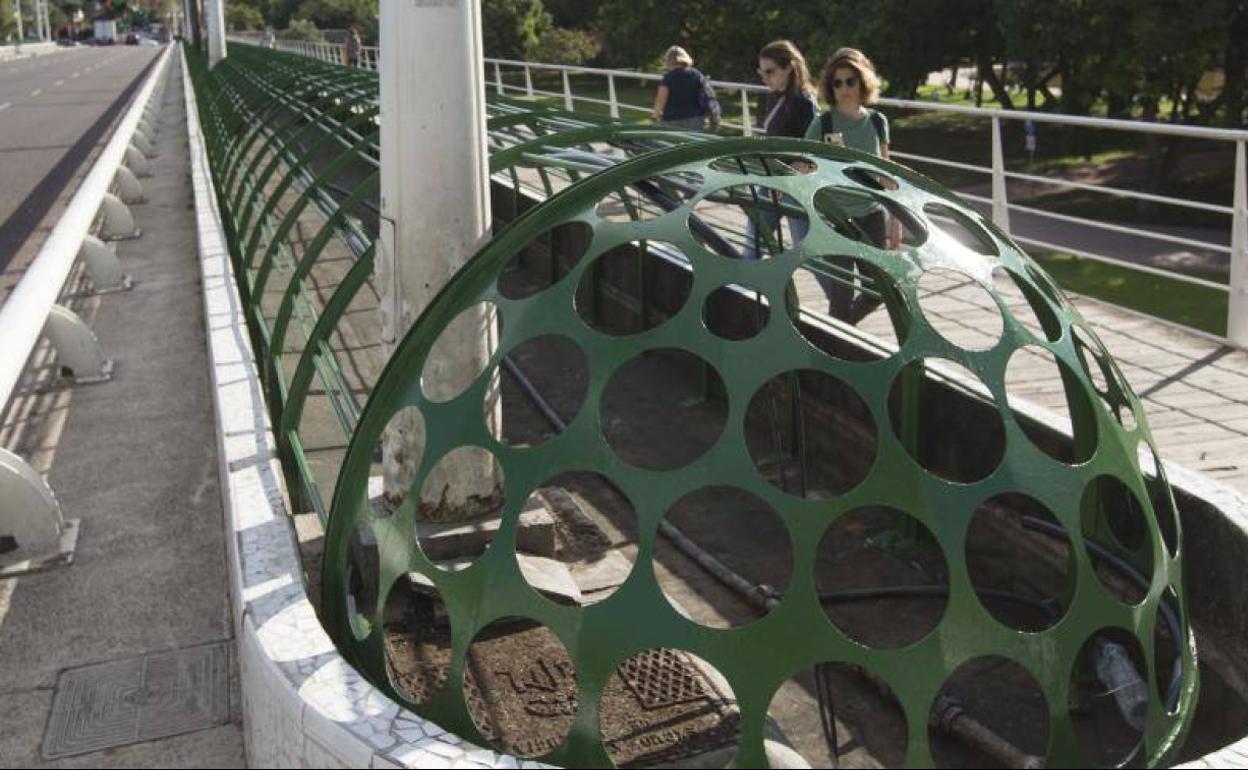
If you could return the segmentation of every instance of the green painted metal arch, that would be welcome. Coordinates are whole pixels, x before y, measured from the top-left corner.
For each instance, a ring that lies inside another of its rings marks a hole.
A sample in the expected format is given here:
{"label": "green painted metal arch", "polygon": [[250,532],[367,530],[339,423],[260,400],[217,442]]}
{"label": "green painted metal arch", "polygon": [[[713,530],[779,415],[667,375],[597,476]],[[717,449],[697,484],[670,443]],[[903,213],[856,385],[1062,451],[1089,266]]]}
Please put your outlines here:
{"label": "green painted metal arch", "polygon": [[[522,216],[483,248],[432,302],[389,360],[361,416],[335,489],[326,539],[323,606],[329,630],[343,654],[377,686],[404,702],[388,678],[376,615],[362,640],[356,636],[347,605],[347,547],[356,526],[371,527],[381,550],[377,608],[399,576],[413,570],[433,581],[451,612],[453,661],[447,686],[417,711],[463,735],[480,738],[459,690],[468,642],[493,619],[518,615],[538,620],[557,635],[576,664],[580,704],[569,741],[542,759],[572,766],[610,764],[597,735],[597,701],[615,666],[631,653],[657,646],[685,649],[712,663],[732,684],[743,719],[738,767],[762,764],[763,721],[772,693],[790,674],[829,658],[868,667],[891,686],[905,707],[910,733],[907,765],[931,765],[926,731],[929,706],[946,677],[961,662],[987,653],[1015,659],[1035,677],[1050,706],[1049,761],[1060,766],[1081,761],[1065,711],[1072,663],[1087,638],[1106,624],[1130,630],[1152,659],[1151,633],[1165,587],[1174,588],[1183,617],[1182,552],[1171,558],[1150,515],[1148,544],[1155,566],[1147,598],[1135,609],[1116,602],[1094,578],[1079,512],[1082,489],[1100,474],[1113,473],[1148,501],[1135,457],[1140,442],[1153,442],[1146,424],[1128,436],[1103,409],[1093,414],[1101,441],[1093,458],[1077,466],[1060,463],[1038,450],[1007,415],[1005,460],[988,477],[968,485],[939,480],[917,465],[899,438],[888,431],[887,388],[910,363],[935,356],[961,364],[981,378],[997,411],[1008,414],[1003,385],[1008,353],[1027,344],[1045,348],[1090,389],[1069,329],[1080,320],[1071,306],[1044,299],[1063,327],[1057,342],[1038,338],[1005,312],[1001,342],[986,352],[953,347],[918,312],[917,278],[927,267],[949,263],[943,255],[918,248],[891,253],[845,239],[811,215],[811,233],[798,247],[755,264],[725,259],[701,248],[684,223],[699,200],[729,184],[761,183],[782,190],[807,208],[820,184],[853,182],[841,172],[846,165],[872,166],[903,183],[889,196],[924,220],[923,203],[962,207],[956,199],[924,178],[886,160],[794,140],[736,139],[690,143],[641,154],[574,184]],[[651,570],[657,522],[671,502],[709,478],[726,479],[767,502],[781,515],[797,548],[794,574],[808,573],[823,529],[846,512],[865,504],[897,506],[925,524],[939,540],[950,568],[950,599],[940,626],[922,640],[899,650],[872,650],[848,641],[821,615],[811,582],[796,580],[775,610],[756,622],[726,631],[706,629],[682,618],[665,602]],[[419,380],[425,358],[438,334],[458,313],[482,300],[494,301],[505,321],[497,355],[528,337],[557,331],[577,343],[588,358],[592,382],[583,407],[564,433],[541,446],[521,449],[499,445],[479,422],[486,375],[453,401],[437,405],[424,398]],[[828,252],[867,260],[894,280],[913,316],[898,352],[873,364],[836,362],[803,343],[789,323],[774,323],[750,342],[726,344],[700,329],[699,301],[720,285],[741,281],[763,292],[779,308],[792,270]],[[851,385],[865,401],[879,429],[878,458],[866,481],[839,498],[815,504],[795,501],[757,476],[743,449],[744,398],[774,375],[800,367],[826,372]],[[494,545],[468,570],[450,573],[437,569],[415,545],[413,494],[389,518],[376,518],[368,502],[367,479],[373,450],[389,417],[408,405],[423,413],[429,438],[416,482],[450,449],[464,444],[485,446],[501,461],[508,487],[502,528]],[[518,511],[531,488],[565,469],[603,472],[635,502],[642,531],[636,568],[611,598],[587,607],[555,606],[527,587],[512,556]],[[637,470],[602,449],[596,415],[607,375],[630,356],[657,347],[684,349],[717,367],[728,392],[728,419],[721,439],[688,469],[664,473]],[[1077,579],[1070,609],[1059,624],[1035,635],[1007,629],[985,613],[965,575],[961,545],[969,512],[994,494],[1022,490],[1049,506],[1070,535]],[[686,308],[659,328],[628,338],[606,338],[568,315],[577,280],[603,251],[637,238],[671,241],[694,260],[694,284]],[[587,222],[595,231],[588,252],[564,279],[535,297],[511,301],[496,293],[496,276],[520,249],[550,228],[569,221]],[[651,222],[607,223],[593,216],[595,203],[617,189],[658,174],[693,171],[705,179],[696,196]],[[1189,643],[1178,716],[1165,715],[1153,686],[1141,762],[1165,762],[1184,731],[1196,691],[1195,659]],[[784,178],[732,175],[709,168],[716,157],[768,153],[807,155],[824,162],[816,174]],[[972,210],[962,212],[993,234],[1004,264],[1027,276],[1035,264]]]}

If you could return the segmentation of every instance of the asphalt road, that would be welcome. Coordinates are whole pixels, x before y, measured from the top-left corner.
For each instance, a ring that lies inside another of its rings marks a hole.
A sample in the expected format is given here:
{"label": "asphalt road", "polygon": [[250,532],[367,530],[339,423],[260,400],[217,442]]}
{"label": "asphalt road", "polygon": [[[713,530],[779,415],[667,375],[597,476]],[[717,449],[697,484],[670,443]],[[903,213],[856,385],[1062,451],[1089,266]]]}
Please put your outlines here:
{"label": "asphalt road", "polygon": [[5,272],[0,284],[0,296],[5,295],[34,254],[93,160],[106,141],[129,96],[161,49],[157,47],[112,46],[108,47],[81,47],[27,60],[0,63],[0,271]]}

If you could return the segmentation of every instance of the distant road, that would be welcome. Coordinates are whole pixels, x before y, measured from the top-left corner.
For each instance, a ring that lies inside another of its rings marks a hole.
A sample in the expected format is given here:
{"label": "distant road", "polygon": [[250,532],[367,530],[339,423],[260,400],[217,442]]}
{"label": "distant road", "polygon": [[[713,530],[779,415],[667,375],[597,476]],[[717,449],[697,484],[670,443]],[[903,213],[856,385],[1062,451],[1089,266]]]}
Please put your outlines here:
{"label": "distant road", "polygon": [[84,164],[106,140],[129,95],[160,52],[159,47],[113,46],[105,47],[78,47],[31,59],[0,63],[0,273],[0,296],[5,296],[40,244],[89,166]]}

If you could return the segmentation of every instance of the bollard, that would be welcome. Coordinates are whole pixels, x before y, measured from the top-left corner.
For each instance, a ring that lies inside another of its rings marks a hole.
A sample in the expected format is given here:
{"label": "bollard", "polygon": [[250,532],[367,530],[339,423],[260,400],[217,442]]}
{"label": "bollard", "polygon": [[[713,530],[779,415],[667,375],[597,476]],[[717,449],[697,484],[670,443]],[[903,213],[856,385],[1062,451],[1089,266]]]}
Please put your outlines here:
{"label": "bollard", "polygon": [[100,235],[103,240],[121,240],[135,238],[141,236],[141,230],[136,226],[132,215],[127,206],[116,196],[110,193],[106,193],[101,204],[101,211],[103,218]]}
{"label": "bollard", "polygon": [[136,130],[131,139],[131,143],[147,158],[154,158],[156,154],[153,146],[150,140],[140,131]]}
{"label": "bollard", "polygon": [[59,502],[42,477],[20,457],[0,446],[0,547],[0,578],[9,578],[72,561],[80,520],[65,521]]}
{"label": "bollard", "polygon": [[131,143],[126,149],[124,163],[137,177],[151,177],[150,165],[147,159],[140,150]]}
{"label": "bollard", "polygon": [[124,165],[118,167],[115,177],[115,181],[117,189],[117,194],[123,203],[132,204],[144,202],[145,198],[141,184],[133,172]]}
{"label": "bollard", "polygon": [[79,316],[61,305],[54,305],[51,309],[44,327],[44,333],[57,353],[57,362],[63,373],[68,373],[76,383],[83,384],[101,382],[110,380],[114,366],[113,361],[105,357],[95,335],[86,325]]}
{"label": "bollard", "polygon": [[134,285],[131,277],[123,272],[116,254],[103,242],[93,236],[88,235],[84,239],[79,251],[79,255],[86,265],[94,294],[110,293],[128,290]]}

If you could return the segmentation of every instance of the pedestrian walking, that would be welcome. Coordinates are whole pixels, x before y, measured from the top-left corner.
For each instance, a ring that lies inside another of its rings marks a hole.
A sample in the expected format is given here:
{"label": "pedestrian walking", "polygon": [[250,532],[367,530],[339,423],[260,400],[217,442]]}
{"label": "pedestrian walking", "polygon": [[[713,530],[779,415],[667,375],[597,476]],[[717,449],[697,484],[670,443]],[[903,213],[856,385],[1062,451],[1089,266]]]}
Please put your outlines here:
{"label": "pedestrian walking", "polygon": [[664,57],[667,70],[659,86],[652,112],[652,119],[666,125],[700,131],[704,126],[706,111],[702,104],[707,86],[705,76],[693,66],[693,59],[683,47],[673,45],[667,50]]}
{"label": "pedestrian walking", "polygon": [[360,55],[362,44],[358,28],[352,26],[349,30],[346,40],[344,51],[347,65],[351,67],[359,67]]}

